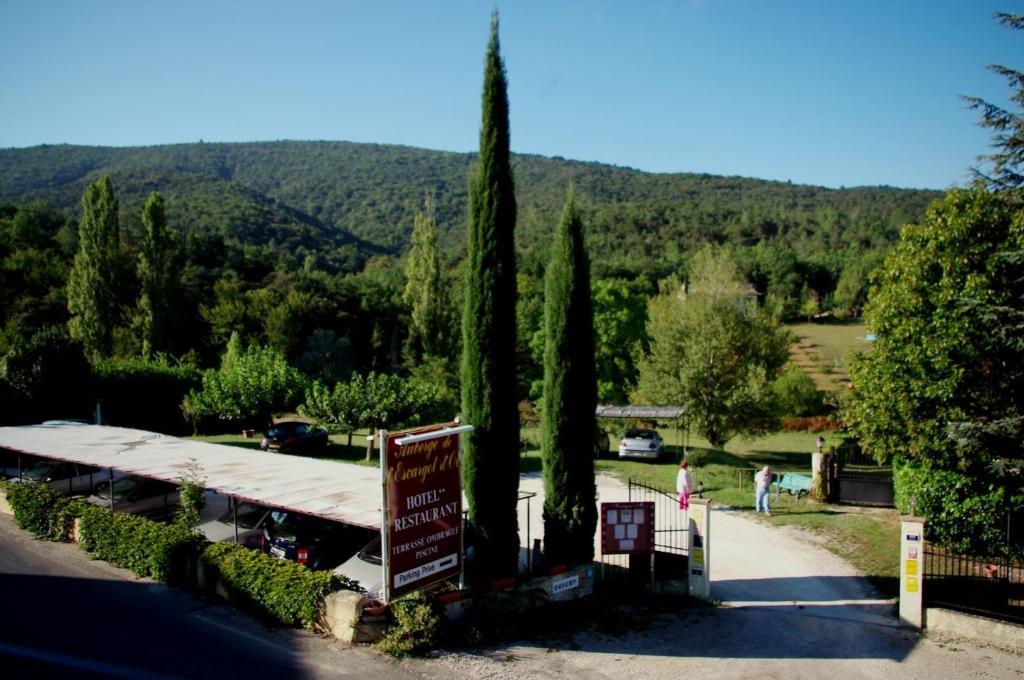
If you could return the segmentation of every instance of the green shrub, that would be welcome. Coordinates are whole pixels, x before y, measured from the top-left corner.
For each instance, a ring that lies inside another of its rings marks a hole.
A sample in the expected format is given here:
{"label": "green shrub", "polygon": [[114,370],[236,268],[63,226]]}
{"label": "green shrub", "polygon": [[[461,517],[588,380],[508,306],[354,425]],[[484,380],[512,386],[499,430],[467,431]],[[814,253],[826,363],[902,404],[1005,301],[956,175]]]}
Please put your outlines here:
{"label": "green shrub", "polygon": [[400,657],[424,653],[436,647],[439,641],[442,630],[442,620],[437,608],[421,595],[402,599],[393,602],[391,607],[394,618],[385,635],[377,645],[380,650],[391,655]]}
{"label": "green shrub", "polygon": [[101,507],[89,505],[81,508],[80,539],[82,548],[95,557],[131,570],[137,575],[171,583],[182,583],[187,581],[192,559],[203,542],[186,528],[176,524],[164,524],[142,517],[126,513],[117,513]]}
{"label": "green shrub", "polygon": [[785,370],[772,384],[772,389],[779,415],[783,417],[799,417],[816,416],[822,414],[825,409],[824,399],[822,393],[818,391],[812,379],[796,365],[790,363]]}
{"label": "green shrub", "polygon": [[297,625],[313,630],[320,629],[323,613],[322,606],[324,597],[340,587],[352,587],[345,579],[340,579],[330,572],[315,572],[296,562],[282,560],[232,543],[218,543],[209,546],[201,555],[200,562],[204,582],[210,587],[218,581],[252,611],[270,618],[284,625]]}
{"label": "green shrub", "polygon": [[897,506],[902,513],[914,513],[927,519],[926,532],[929,539],[952,551],[979,556],[1001,556],[1008,552],[1019,557],[1024,556],[1024,546],[1018,546],[1007,551],[1006,512],[1020,512],[1024,507],[1024,491],[1009,492],[990,478],[980,478],[953,471],[929,469],[898,461],[894,466],[894,484]]}
{"label": "green shrub", "polygon": [[43,484],[0,482],[0,490],[5,491],[17,525],[37,538],[53,541],[64,541],[68,539],[73,521],[77,511],[78,504],[62,496]]}

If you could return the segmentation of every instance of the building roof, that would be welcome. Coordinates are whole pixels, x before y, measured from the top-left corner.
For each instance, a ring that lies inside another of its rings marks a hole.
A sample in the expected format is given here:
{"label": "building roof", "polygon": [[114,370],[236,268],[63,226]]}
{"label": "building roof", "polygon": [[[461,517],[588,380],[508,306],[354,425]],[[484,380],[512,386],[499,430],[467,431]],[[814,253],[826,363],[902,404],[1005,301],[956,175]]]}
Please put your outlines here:
{"label": "building roof", "polygon": [[664,419],[669,420],[679,418],[687,412],[686,406],[651,406],[629,405],[625,406],[599,405],[596,409],[596,416],[600,418],[627,418],[650,419]]}
{"label": "building roof", "polygon": [[135,429],[68,423],[61,423],[0,428],[0,447],[20,453],[114,469],[135,475],[176,482],[194,470],[207,489],[265,505],[373,529],[380,529],[382,492],[380,470],[376,468],[189,440]]}

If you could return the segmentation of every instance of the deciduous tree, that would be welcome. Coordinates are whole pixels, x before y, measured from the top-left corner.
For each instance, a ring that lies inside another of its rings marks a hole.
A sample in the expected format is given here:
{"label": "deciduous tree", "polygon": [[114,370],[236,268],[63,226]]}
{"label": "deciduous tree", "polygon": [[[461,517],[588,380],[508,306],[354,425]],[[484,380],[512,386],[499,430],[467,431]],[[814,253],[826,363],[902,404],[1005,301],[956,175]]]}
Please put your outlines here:
{"label": "deciduous tree", "polygon": [[670,291],[652,300],[649,307],[648,334],[651,338],[650,353],[641,359],[639,381],[634,400],[661,405],[682,405],[687,407],[691,424],[715,447],[721,447],[736,434],[754,435],[765,432],[778,422],[770,386],[787,361],[788,333],[781,327],[777,312],[769,307],[759,308],[755,301],[745,298],[745,285],[734,262],[725,252],[706,249],[696,257],[690,292]]}
{"label": "deciduous tree", "polygon": [[170,348],[170,335],[176,278],[173,267],[172,244],[167,231],[164,202],[160,194],[153,192],[147,200],[142,210],[143,234],[139,245],[138,274],[141,292],[138,307],[138,318],[142,339],[142,358],[150,358],[156,353],[166,351]]}
{"label": "deciduous tree", "polygon": [[82,342],[86,354],[92,359],[107,357],[111,354],[113,331],[120,321],[116,273],[119,266],[120,241],[118,219],[118,206],[109,177],[104,176],[86,188],[82,200],[82,217],[79,227],[79,246],[68,280],[69,331],[72,337]]}

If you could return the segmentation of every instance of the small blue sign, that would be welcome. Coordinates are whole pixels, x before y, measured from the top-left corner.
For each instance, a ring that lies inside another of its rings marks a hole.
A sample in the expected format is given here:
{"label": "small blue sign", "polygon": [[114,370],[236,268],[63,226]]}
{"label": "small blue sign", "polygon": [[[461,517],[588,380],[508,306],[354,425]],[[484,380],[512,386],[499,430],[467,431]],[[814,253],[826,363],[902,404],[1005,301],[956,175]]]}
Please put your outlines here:
{"label": "small blue sign", "polygon": [[918,535],[913,534],[909,534],[905,536],[907,541],[919,542],[920,540],[920,536]]}

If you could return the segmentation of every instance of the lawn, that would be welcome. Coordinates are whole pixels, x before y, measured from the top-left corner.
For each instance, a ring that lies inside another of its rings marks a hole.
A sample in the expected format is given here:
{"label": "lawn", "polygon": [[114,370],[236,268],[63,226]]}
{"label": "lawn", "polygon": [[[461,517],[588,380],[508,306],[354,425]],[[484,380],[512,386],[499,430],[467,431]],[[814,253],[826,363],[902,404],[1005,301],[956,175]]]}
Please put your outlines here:
{"label": "lawn", "polygon": [[[320,459],[338,461],[370,466],[378,466],[379,462],[375,453],[372,461],[365,461],[366,453],[365,434],[352,436],[352,447],[347,444],[347,435],[332,435],[329,440],[329,444],[323,452],[315,453],[281,454],[282,455],[295,455]],[[225,434],[220,435],[196,436],[190,438],[195,440],[258,450],[260,441],[260,434],[253,438],[246,438],[241,435]]]}
{"label": "lawn", "polygon": [[819,390],[831,392],[843,386],[849,379],[847,368],[851,352],[868,350],[870,345],[865,338],[867,331],[863,323],[859,322],[833,322],[826,323],[811,323],[793,324],[786,326],[799,340],[790,347],[791,360],[812,378]]}

